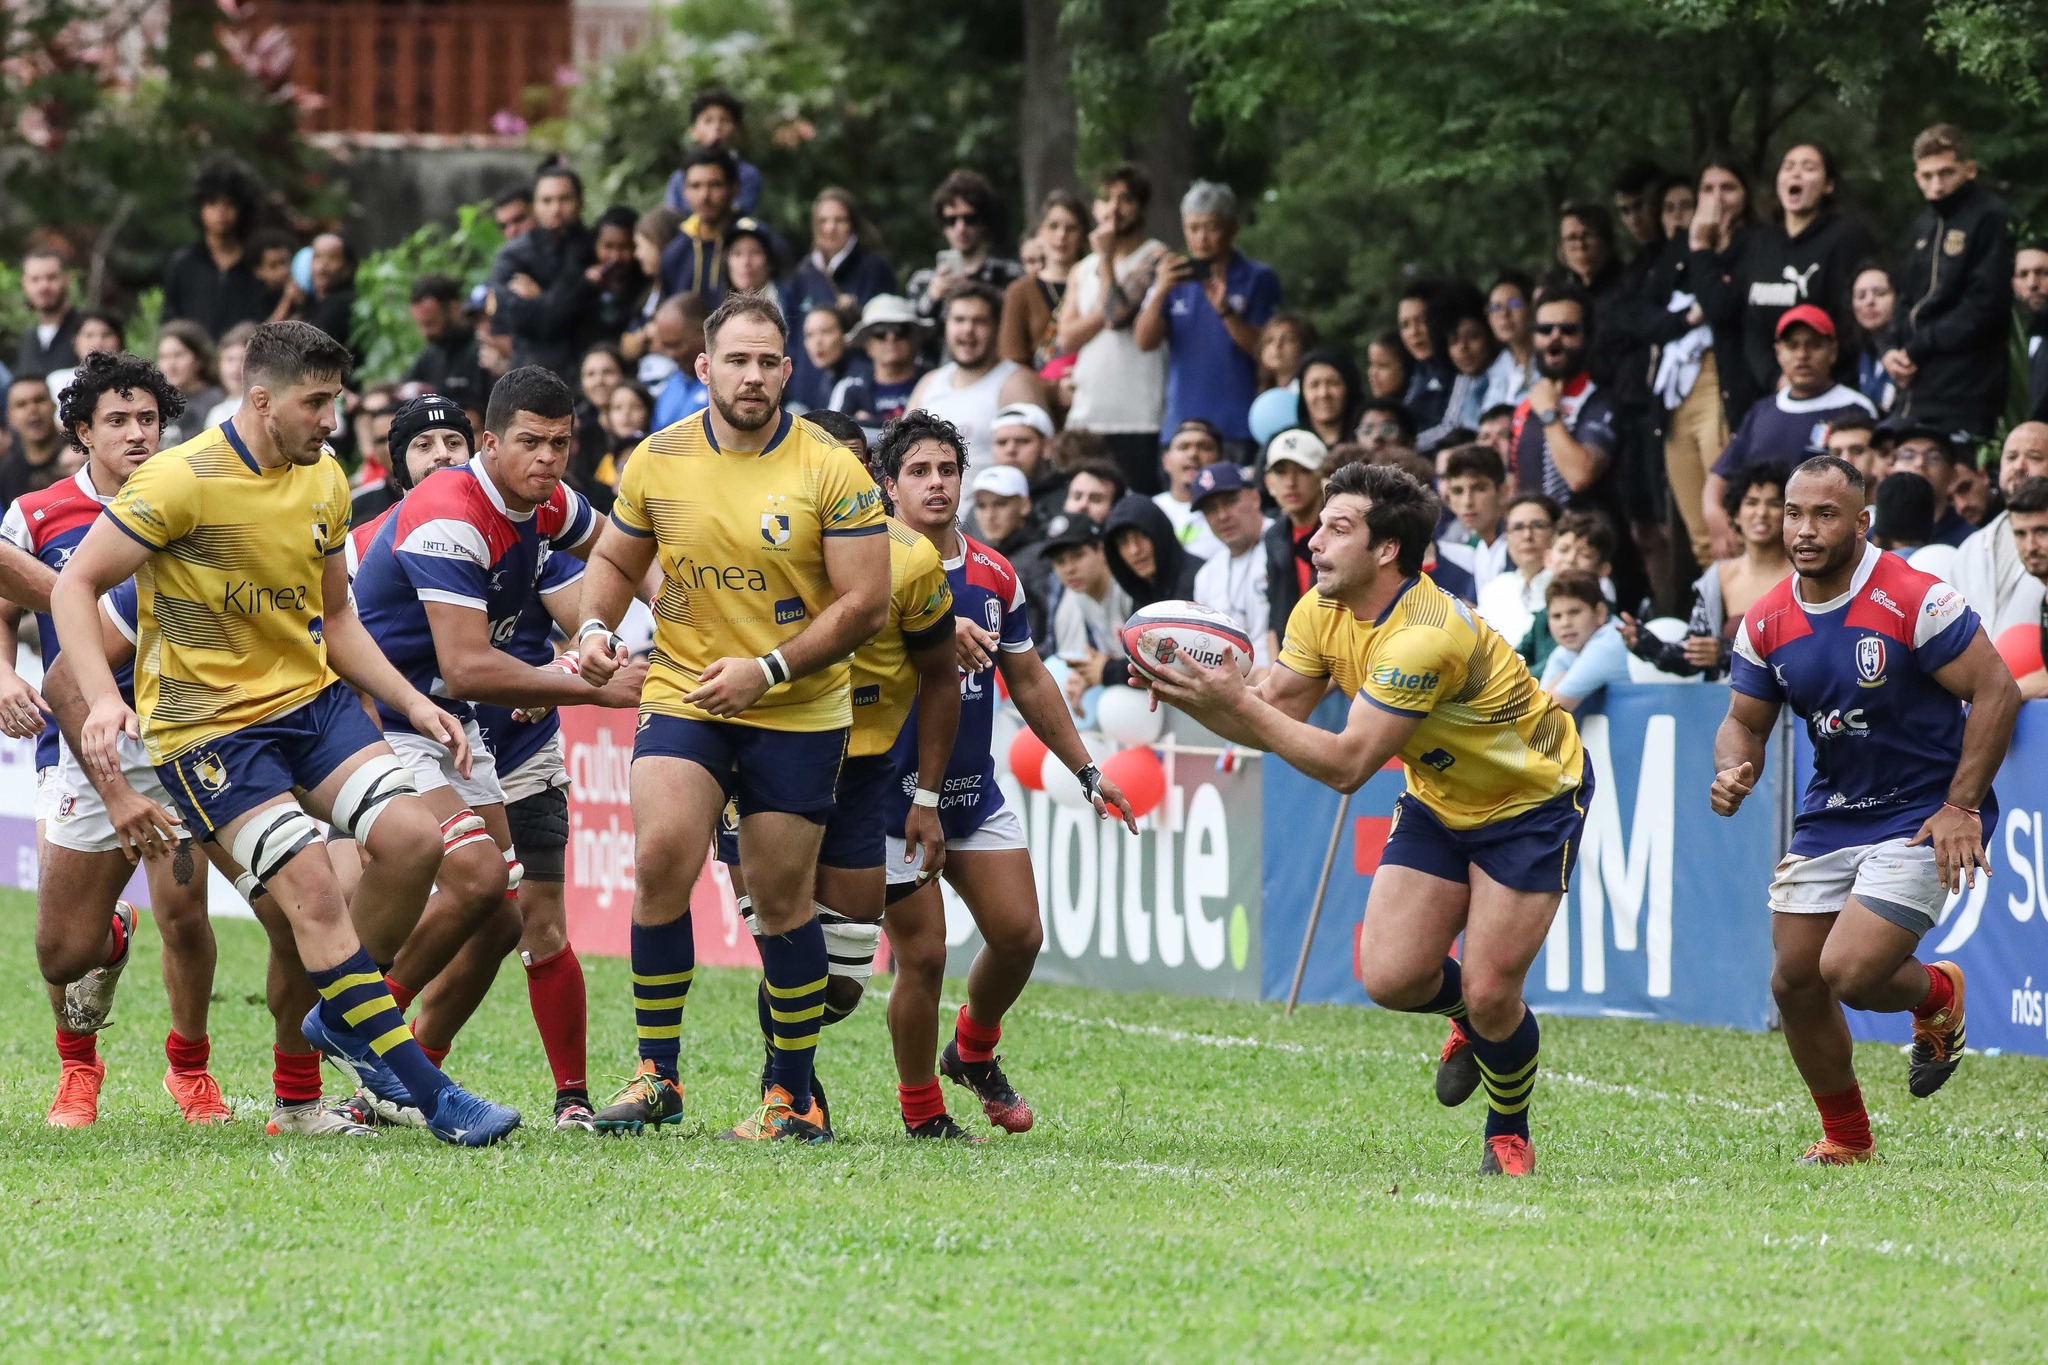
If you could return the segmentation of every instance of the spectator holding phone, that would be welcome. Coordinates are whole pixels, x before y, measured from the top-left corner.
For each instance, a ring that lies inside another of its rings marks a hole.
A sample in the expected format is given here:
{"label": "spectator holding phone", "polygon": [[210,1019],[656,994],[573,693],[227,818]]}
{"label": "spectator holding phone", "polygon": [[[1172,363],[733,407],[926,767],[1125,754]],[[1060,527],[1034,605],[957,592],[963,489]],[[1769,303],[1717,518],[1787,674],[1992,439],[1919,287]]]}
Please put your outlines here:
{"label": "spectator holding phone", "polygon": [[1695,582],[1687,636],[1680,642],[1664,642],[1623,613],[1617,626],[1632,652],[1666,673],[1715,681],[1726,675],[1736,629],[1753,603],[1792,572],[1783,541],[1783,475],[1770,466],[1750,465],[1730,484],[1725,499],[1726,512],[1742,546],[1738,554],[1710,565]]}

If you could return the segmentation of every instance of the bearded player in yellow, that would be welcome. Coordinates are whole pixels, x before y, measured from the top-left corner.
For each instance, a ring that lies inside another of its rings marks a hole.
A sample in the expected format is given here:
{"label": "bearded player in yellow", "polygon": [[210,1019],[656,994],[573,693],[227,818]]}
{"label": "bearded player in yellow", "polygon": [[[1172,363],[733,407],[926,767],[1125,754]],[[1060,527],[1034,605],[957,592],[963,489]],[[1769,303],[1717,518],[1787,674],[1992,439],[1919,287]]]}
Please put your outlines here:
{"label": "bearded player in yellow", "polygon": [[[307,1042],[355,1070],[361,1083],[421,1112],[437,1138],[467,1147],[494,1143],[519,1125],[518,1112],[464,1092],[426,1058],[403,1021],[373,952],[388,964],[418,918],[440,860],[440,828],[350,687],[359,687],[447,746],[465,773],[469,757],[462,729],[386,660],[353,613],[343,556],[351,505],[346,476],[324,445],[351,362],[349,351],[311,325],[286,321],[257,328],[245,352],[246,399],[235,418],[139,466],[89,531],[50,592],[59,635],[96,639],[99,596],[133,575],[137,589],[136,712],[124,704],[103,651],[76,650],[75,679],[88,707],[79,758],[103,777],[119,774],[118,736],[138,737],[191,832],[230,854],[251,899],[266,888],[289,920],[301,960],[322,999],[300,1026]],[[324,853],[322,819],[357,840],[369,856],[351,910]]]}
{"label": "bearded player in yellow", "polygon": [[[1244,683],[1233,660],[1209,670],[1185,662],[1150,689],[1225,737],[1277,754],[1300,771],[1343,792],[1355,791],[1398,754],[1408,778],[1365,910],[1358,955],[1368,996],[1385,1008],[1447,1016],[1455,1027],[1438,1074],[1438,1099],[1459,1104],[1483,1080],[1489,1104],[1480,1174],[1532,1174],[1528,1108],[1537,1073],[1538,1024],[1521,997],[1524,977],[1546,937],[1577,856],[1591,782],[1574,722],[1536,684],[1510,645],[1420,571],[1438,516],[1437,498],[1408,475],[1392,467],[1351,464],[1330,478],[1320,527],[1309,543],[1318,583],[1291,612],[1279,662],[1256,688]],[[1331,681],[1354,702],[1337,736],[1304,723]],[[1462,961],[1448,954],[1462,931]]]}

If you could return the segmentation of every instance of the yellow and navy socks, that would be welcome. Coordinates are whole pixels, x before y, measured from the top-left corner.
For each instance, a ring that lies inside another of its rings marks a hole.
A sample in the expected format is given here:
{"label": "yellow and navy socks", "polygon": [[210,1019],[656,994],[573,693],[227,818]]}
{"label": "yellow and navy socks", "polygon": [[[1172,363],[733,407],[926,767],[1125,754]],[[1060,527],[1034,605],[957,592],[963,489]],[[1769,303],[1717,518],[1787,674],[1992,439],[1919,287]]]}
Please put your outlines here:
{"label": "yellow and navy socks", "polygon": [[678,1081],[681,1020],[694,972],[694,935],[691,915],[687,911],[675,921],[660,925],[632,924],[630,948],[633,992],[640,1059],[652,1063],[657,1075],[671,1081]]}
{"label": "yellow and navy socks", "polygon": [[1458,1024],[1469,1034],[1469,1028],[1465,1028],[1466,1007],[1462,997],[1462,975],[1459,961],[1447,956],[1443,961],[1441,985],[1437,993],[1428,1001],[1403,1012],[1429,1013],[1443,1016]]}
{"label": "yellow and navy socks", "polygon": [[334,968],[307,972],[320,996],[321,1019],[331,1031],[346,1033],[366,1043],[409,1090],[416,1106],[431,1120],[447,1078],[426,1056],[414,1039],[385,981],[366,951],[360,948],[348,959]]}
{"label": "yellow and navy socks", "polygon": [[823,1014],[829,959],[822,925],[814,916],[784,935],[763,935],[757,940],[763,964],[771,1045],[770,1084],[786,1090],[797,1113],[807,1112],[811,1104],[813,1064]]}
{"label": "yellow and navy socks", "polygon": [[1527,1140],[1529,1133],[1527,1110],[1537,1078],[1540,1031],[1535,1015],[1525,1007],[1520,1023],[1506,1038],[1498,1041],[1487,1039],[1473,1029],[1469,1021],[1464,1025],[1488,1100],[1485,1136],[1515,1135]]}

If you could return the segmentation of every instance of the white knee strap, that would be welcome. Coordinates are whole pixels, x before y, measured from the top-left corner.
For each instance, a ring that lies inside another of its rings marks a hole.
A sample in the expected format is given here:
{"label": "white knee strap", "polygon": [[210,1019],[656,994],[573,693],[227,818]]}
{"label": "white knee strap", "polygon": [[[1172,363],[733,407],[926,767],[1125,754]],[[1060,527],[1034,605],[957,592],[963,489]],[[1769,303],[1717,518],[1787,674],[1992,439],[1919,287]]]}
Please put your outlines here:
{"label": "white knee strap", "polygon": [[751,934],[758,939],[763,934],[753,911],[750,895],[737,895],[736,900],[736,907],[741,918]]}
{"label": "white knee strap", "polygon": [[481,817],[466,808],[447,818],[441,825],[444,847],[444,855],[451,854],[461,848],[478,843],[494,844]]}
{"label": "white knee strap", "polygon": [[872,976],[881,934],[881,924],[851,921],[819,907],[828,957],[828,975],[864,982]]}
{"label": "white knee strap", "polygon": [[266,889],[254,874],[244,871],[235,878],[235,888],[245,901],[253,907],[254,900],[266,894]]}
{"label": "white knee strap", "polygon": [[332,813],[336,827],[360,843],[366,844],[371,828],[391,800],[399,795],[417,793],[417,784],[411,769],[394,755],[382,754],[367,759],[344,783],[335,800]]}
{"label": "white knee strap", "polygon": [[294,803],[264,809],[245,822],[233,841],[231,857],[259,882],[267,882],[297,853],[322,841],[321,825]]}
{"label": "white knee strap", "polygon": [[508,879],[507,896],[517,890],[523,878],[524,871],[523,864],[518,860],[515,849],[509,848],[502,851],[507,867]]}

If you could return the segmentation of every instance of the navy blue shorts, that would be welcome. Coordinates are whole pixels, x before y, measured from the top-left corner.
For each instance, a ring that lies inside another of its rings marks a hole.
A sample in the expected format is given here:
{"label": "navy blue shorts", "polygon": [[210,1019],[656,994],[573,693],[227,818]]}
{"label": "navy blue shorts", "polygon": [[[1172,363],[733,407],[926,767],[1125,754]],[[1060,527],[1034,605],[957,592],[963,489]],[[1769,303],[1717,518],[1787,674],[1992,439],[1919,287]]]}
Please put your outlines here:
{"label": "navy blue shorts", "polygon": [[[863,869],[882,866],[885,858],[888,796],[896,781],[895,766],[887,754],[846,758],[842,764],[836,790],[835,803],[827,819],[818,860],[821,865],[849,869]],[[730,801],[721,816],[716,833],[716,859],[730,866],[738,866],[737,810]]]}
{"label": "navy blue shorts", "polygon": [[1564,892],[1580,849],[1586,807],[1592,798],[1593,782],[1589,763],[1580,787],[1523,813],[1470,830],[1454,830],[1444,825],[1428,808],[1405,792],[1398,799],[1393,823],[1380,864],[1408,867],[1448,881],[1468,883],[1473,864],[1506,888],[1530,892]]}
{"label": "navy blue shorts", "polygon": [[848,736],[846,728],[819,732],[778,731],[726,722],[696,720],[643,712],[635,738],[634,758],[655,756],[687,760],[701,766],[717,779],[729,802],[736,799],[740,818],[768,811],[798,814],[822,826],[828,820]]}
{"label": "navy blue shorts", "polygon": [[302,706],[198,745],[172,761],[155,766],[158,776],[194,832],[207,839],[239,816],[295,789],[314,789],[353,756],[385,740],[347,684],[338,681]]}

